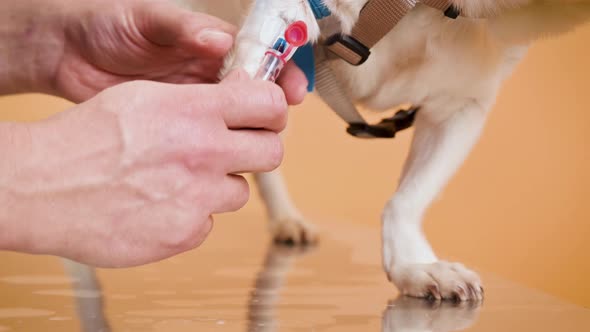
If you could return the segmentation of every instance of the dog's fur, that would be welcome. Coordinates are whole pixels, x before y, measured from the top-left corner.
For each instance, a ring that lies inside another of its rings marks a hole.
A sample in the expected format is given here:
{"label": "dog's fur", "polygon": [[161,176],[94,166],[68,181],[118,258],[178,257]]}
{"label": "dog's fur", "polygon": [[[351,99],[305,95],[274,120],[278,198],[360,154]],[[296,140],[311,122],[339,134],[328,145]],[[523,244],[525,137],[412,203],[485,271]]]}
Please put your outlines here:
{"label": "dog's fur", "polygon": [[[432,250],[421,229],[422,216],[435,197],[464,160],[477,140],[500,86],[524,55],[529,44],[537,39],[567,32],[590,18],[590,0],[455,0],[456,5],[468,16],[486,19],[459,18],[455,20],[444,17],[439,11],[419,4],[374,48],[368,61],[358,68],[337,61],[332,65],[355,101],[375,110],[389,109],[405,103],[419,105],[421,110],[416,118],[414,140],[396,192],[386,205],[382,216],[383,264],[388,276],[403,294],[420,297],[432,296],[439,298],[481,299],[483,294],[478,275],[460,264],[441,261]],[[268,18],[279,17],[289,20],[304,20],[307,24],[313,41],[337,31],[350,32],[366,0],[323,0],[334,15],[318,26],[305,0],[256,0],[252,7],[249,0],[182,0],[194,10],[205,11],[229,20],[241,26],[234,52],[228,58],[226,69],[243,68],[251,75],[255,73],[266,46],[261,41],[264,23]],[[282,179],[278,172],[255,175],[271,219],[271,230],[276,239],[298,242],[313,241],[316,234],[292,203]],[[245,21],[240,20],[240,14],[246,15]]]}

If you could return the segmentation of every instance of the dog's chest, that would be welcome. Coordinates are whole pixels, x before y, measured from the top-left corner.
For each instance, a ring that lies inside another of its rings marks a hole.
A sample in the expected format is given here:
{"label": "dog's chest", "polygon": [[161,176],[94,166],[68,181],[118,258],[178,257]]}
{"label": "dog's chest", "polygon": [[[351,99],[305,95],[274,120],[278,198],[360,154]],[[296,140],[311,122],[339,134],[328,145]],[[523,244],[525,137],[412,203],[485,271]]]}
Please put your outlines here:
{"label": "dog's chest", "polygon": [[462,19],[454,20],[446,18],[438,11],[425,7],[418,7],[408,14],[373,50],[370,58],[363,66],[355,67],[342,63],[334,65],[356,100],[365,104],[372,109],[387,109],[407,102],[420,105],[431,104],[435,105],[452,100],[493,98],[504,72],[511,69],[511,50],[504,47],[490,36],[486,22]]}

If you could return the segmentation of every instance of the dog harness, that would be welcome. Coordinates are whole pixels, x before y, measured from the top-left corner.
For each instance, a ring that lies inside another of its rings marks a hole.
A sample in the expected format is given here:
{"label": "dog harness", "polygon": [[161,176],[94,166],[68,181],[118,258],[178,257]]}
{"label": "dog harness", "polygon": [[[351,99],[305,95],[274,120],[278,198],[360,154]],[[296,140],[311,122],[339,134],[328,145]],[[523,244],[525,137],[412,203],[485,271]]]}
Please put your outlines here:
{"label": "dog harness", "polygon": [[[369,0],[360,12],[358,20],[350,35],[338,34],[329,37],[315,46],[306,45],[298,50],[293,59],[296,63],[305,73],[309,82],[308,91],[315,89],[322,100],[341,118],[348,123],[347,131],[350,135],[361,138],[394,138],[397,132],[408,128],[412,126],[418,108],[398,111],[393,117],[384,119],[376,124],[369,124],[362,116],[348,95],[346,89],[339,81],[329,65],[330,61],[342,60],[354,66],[362,65],[370,56],[372,48],[390,31],[396,26],[407,13],[419,4],[427,5],[441,11],[441,15],[454,19],[461,15],[460,10],[449,0]],[[318,21],[330,16],[331,12],[325,5],[322,0],[308,0],[311,10]]]}

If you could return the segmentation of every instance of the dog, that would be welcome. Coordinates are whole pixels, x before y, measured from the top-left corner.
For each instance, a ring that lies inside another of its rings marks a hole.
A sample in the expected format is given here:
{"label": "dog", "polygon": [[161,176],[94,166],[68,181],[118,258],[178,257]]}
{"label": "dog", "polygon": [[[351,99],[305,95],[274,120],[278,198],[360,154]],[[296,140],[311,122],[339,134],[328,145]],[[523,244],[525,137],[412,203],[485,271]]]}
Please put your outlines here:
{"label": "dog", "polygon": [[[478,139],[500,87],[526,53],[530,44],[539,39],[567,33],[590,19],[590,0],[453,0],[453,6],[466,15],[454,19],[444,16],[441,11],[419,3],[371,50],[371,55],[362,66],[353,66],[343,61],[332,61],[330,65],[354,102],[374,110],[387,110],[403,104],[419,105],[420,110],[416,116],[413,141],[395,193],[386,204],[382,214],[383,266],[387,276],[405,296],[466,301],[483,299],[483,287],[478,274],[459,263],[443,261],[436,256],[421,228],[424,213],[468,155]],[[322,0],[332,14],[329,18],[317,22],[306,0],[242,0],[176,0],[194,10],[208,12],[240,26],[233,51],[229,54],[222,74],[236,68],[243,68],[253,77],[268,45],[261,40],[262,28],[267,20],[281,18],[290,22],[301,20],[307,24],[310,41],[316,43],[335,31],[349,35],[368,0]],[[271,232],[276,240],[301,244],[316,241],[317,235],[312,225],[306,222],[292,201],[279,170],[254,176],[268,211]]]}

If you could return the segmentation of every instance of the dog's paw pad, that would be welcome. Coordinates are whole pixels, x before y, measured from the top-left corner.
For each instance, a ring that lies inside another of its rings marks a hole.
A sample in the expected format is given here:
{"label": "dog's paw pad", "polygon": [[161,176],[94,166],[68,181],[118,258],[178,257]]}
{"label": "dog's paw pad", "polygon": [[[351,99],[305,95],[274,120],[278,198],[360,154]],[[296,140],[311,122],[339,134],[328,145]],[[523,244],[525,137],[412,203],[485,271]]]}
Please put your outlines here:
{"label": "dog's paw pad", "polygon": [[389,277],[391,281],[395,284],[403,295],[434,300],[450,300],[458,302],[473,301],[481,301],[484,295],[479,276],[474,272],[468,269],[461,264],[441,261],[431,264],[413,264],[396,266],[392,267]]}

